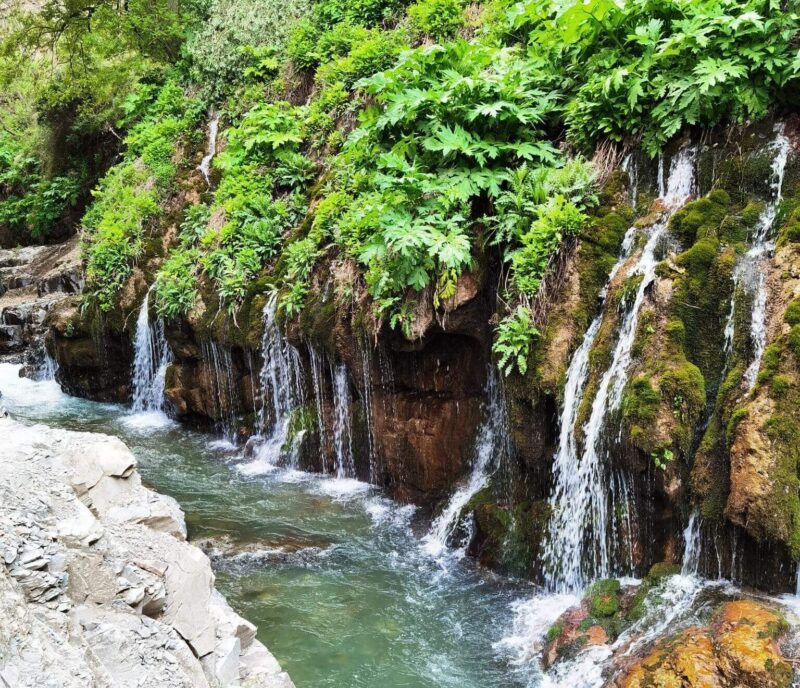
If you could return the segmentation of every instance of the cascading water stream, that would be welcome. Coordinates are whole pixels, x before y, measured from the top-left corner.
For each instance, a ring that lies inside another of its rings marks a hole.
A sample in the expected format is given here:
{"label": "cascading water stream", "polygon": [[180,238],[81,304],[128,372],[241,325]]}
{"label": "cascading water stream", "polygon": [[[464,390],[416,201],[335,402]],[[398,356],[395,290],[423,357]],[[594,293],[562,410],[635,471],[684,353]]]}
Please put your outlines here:
{"label": "cascading water stream", "polygon": [[[303,403],[303,398],[301,381],[302,375],[299,353],[284,337],[276,320],[277,304],[277,293],[272,293],[263,310],[263,330],[261,351],[263,363],[259,377],[261,400],[258,416],[258,432],[264,439],[258,451],[258,458],[274,466],[282,457],[289,435],[292,411]],[[289,466],[296,469],[297,457],[296,451],[290,451],[288,457]]]}
{"label": "cascading water stream", "polygon": [[[592,322],[569,365],[560,424],[559,448],[554,460],[554,487],[550,500],[553,513],[544,550],[544,570],[547,587],[556,592],[578,592],[593,578],[610,576],[612,572],[612,556],[607,535],[609,515],[609,491],[613,482],[606,474],[605,460],[607,453],[603,447],[607,415],[618,407],[626,381],[640,311],[648,288],[655,278],[656,250],[663,238],[671,216],[694,191],[694,150],[687,148],[678,152],[671,162],[668,181],[663,182],[663,162],[659,160],[659,191],[665,209],[650,230],[648,240],[628,276],[642,275],[636,294],[622,317],[617,341],[610,364],[601,378],[591,408],[590,417],[584,428],[584,452],[579,458],[575,424],[582,403],[589,370],[589,356],[602,322],[602,313]],[[622,256],[610,274],[612,279],[626,262],[633,243],[633,232],[629,231],[623,243]],[[627,497],[627,488],[618,492]]]}
{"label": "cascading water stream", "polygon": [[502,387],[495,370],[490,368],[487,378],[485,418],[478,430],[471,472],[467,483],[455,491],[444,509],[434,521],[423,541],[424,550],[433,556],[439,556],[447,549],[450,538],[459,524],[462,511],[472,497],[487,485],[493,470],[498,467],[507,451],[507,440],[508,436],[505,401]]}
{"label": "cascading water stream", "polygon": [[698,574],[700,562],[701,542],[701,518],[698,511],[694,510],[691,514],[687,525],[683,533],[684,539],[684,553],[682,563],[682,575],[686,576]]}
{"label": "cascading water stream", "polygon": [[212,114],[208,127],[207,151],[198,168],[207,184],[210,188],[210,172],[211,164],[216,153],[216,144],[218,132],[219,118],[218,114]]}
{"label": "cascading water stream", "polygon": [[151,324],[149,312],[149,300],[153,287],[151,286],[145,297],[138,314],[134,344],[134,356],[132,378],[133,397],[132,408],[135,413],[154,412],[162,412],[164,408],[164,396],[166,371],[172,360],[172,355],[166,340],[163,322],[160,318]]}
{"label": "cascading water stream", "polygon": [[237,405],[238,393],[233,377],[233,364],[230,350],[220,345],[215,341],[211,340],[202,343],[201,347],[203,358],[208,369],[214,392],[212,399],[217,428],[223,439],[228,445],[235,445],[237,440],[237,433],[235,411]]}
{"label": "cascading water stream", "polygon": [[333,437],[335,456],[335,474],[338,479],[350,479],[355,478],[355,469],[352,442],[352,433],[350,413],[351,398],[346,368],[343,363],[339,363],[332,372],[334,399],[334,418]]}
{"label": "cascading water stream", "polygon": [[778,209],[782,199],[784,174],[792,144],[784,133],[784,126],[781,122],[775,129],[776,136],[769,148],[775,152],[771,168],[771,196],[759,218],[752,237],[751,247],[738,263],[734,272],[734,295],[725,328],[725,352],[728,357],[732,347],[735,327],[734,320],[737,294],[742,286],[752,298],[752,305],[749,334],[752,347],[752,359],[744,375],[747,391],[752,390],[757,378],[766,344],[767,287],[766,278],[769,257],[774,249],[773,231]]}

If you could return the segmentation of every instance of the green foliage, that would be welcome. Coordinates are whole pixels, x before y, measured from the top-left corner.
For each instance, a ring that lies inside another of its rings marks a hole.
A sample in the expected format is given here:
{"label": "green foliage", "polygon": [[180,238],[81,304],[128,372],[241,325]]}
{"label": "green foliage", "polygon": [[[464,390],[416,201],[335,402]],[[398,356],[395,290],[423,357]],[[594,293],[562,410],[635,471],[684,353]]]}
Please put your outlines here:
{"label": "green foliage", "polygon": [[418,35],[429,36],[439,41],[443,41],[453,37],[464,22],[464,10],[461,0],[420,0],[407,8],[409,23],[412,31]]}
{"label": "green foliage", "polygon": [[539,333],[533,325],[530,312],[524,306],[518,306],[514,312],[503,320],[498,327],[493,350],[499,357],[498,365],[507,376],[515,369],[522,375],[526,374],[530,349],[532,343]]}
{"label": "green foliage", "polygon": [[699,3],[692,0],[633,0],[621,4],[608,0],[552,4],[546,0],[529,0],[514,6],[510,13],[511,28],[528,32],[530,56],[567,87],[566,118],[572,139],[586,148],[603,136],[618,141],[629,135],[641,135],[644,147],[653,155],[686,124],[711,126],[727,120],[742,121],[763,116],[772,101],[791,91],[800,70],[796,42],[800,21],[795,9],[786,10],[777,2],[726,0]]}
{"label": "green foliage", "polygon": [[663,471],[666,471],[668,465],[674,458],[674,452],[668,448],[664,448],[651,454],[651,457],[656,467]]}
{"label": "green foliage", "polygon": [[311,3],[307,0],[213,0],[208,10],[208,18],[187,42],[186,50],[189,58],[191,76],[203,86],[209,98],[215,100],[234,91],[245,79],[257,77],[263,80],[273,64],[277,72],[278,62],[263,61],[272,55],[262,49],[268,49],[278,55],[287,49],[294,26],[310,13]]}
{"label": "green foliage", "polygon": [[47,177],[41,173],[38,160],[26,152],[19,142],[12,140],[10,136],[0,136],[0,225],[6,225],[22,236],[27,234],[36,239],[45,238],[64,212],[75,205],[80,191],[80,178],[76,175]]}
{"label": "green foliage", "polygon": [[159,316],[171,319],[184,315],[189,312],[195,302],[197,295],[197,270],[199,254],[195,248],[184,248],[172,251],[168,259],[160,269],[155,284],[155,297],[156,309]]}
{"label": "green foliage", "polygon": [[199,122],[202,109],[200,102],[186,96],[175,82],[166,83],[148,109],[145,118],[132,128],[127,141],[128,145],[123,162],[111,169],[94,192],[94,202],[83,219],[84,232],[83,243],[87,281],[84,298],[108,312],[114,305],[116,294],[129,275],[136,260],[142,255],[147,224],[158,215],[160,201],[167,192],[177,171],[174,160],[174,150],[180,139],[193,130]]}

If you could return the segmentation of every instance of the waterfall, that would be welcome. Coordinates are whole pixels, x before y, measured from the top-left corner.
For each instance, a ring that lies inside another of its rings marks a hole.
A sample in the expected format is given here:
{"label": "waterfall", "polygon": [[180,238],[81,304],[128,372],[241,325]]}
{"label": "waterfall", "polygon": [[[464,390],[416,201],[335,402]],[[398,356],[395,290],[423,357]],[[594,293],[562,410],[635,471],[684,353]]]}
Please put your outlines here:
{"label": "waterfall", "polygon": [[200,164],[197,169],[200,171],[208,186],[210,186],[210,169],[212,161],[216,153],[216,143],[218,131],[219,119],[218,115],[212,113],[208,128],[207,151]]}
{"label": "waterfall", "polygon": [[42,359],[33,379],[37,381],[55,381],[58,368],[58,362],[52,357],[44,346],[42,346]]}
{"label": "waterfall", "polygon": [[137,413],[148,412],[161,412],[164,408],[164,395],[166,371],[172,359],[172,355],[166,340],[163,322],[160,318],[151,324],[149,313],[149,300],[153,287],[151,286],[144,299],[138,314],[134,344],[134,356],[132,377],[133,397],[132,410]]}
{"label": "waterfall", "polygon": [[691,514],[687,525],[683,534],[685,548],[682,563],[682,575],[696,575],[699,570],[701,546],[701,518],[697,509],[694,509]]}
{"label": "waterfall", "polygon": [[[738,264],[734,272],[734,298],[741,283],[753,296],[750,329],[750,338],[752,345],[752,359],[744,375],[748,391],[752,390],[757,378],[767,339],[766,327],[767,287],[766,282],[768,259],[774,249],[773,230],[779,206],[782,199],[784,174],[791,146],[789,139],[784,135],[784,124],[776,125],[776,136],[771,145],[774,155],[771,170],[771,196],[760,216],[756,225],[751,247]],[[733,338],[733,328],[734,304],[732,304],[726,328],[726,346]]]}
{"label": "waterfall", "polygon": [[622,163],[622,168],[628,175],[629,182],[628,185],[628,199],[631,206],[635,211],[638,199],[638,166],[635,158],[633,152],[626,155]]}
{"label": "waterfall", "polygon": [[[272,292],[263,310],[263,329],[261,351],[263,363],[259,377],[261,402],[258,414],[258,430],[264,439],[257,456],[273,465],[278,462],[287,442],[293,410],[304,403],[301,383],[302,375],[299,353],[284,337],[276,320],[277,304],[277,292]],[[297,454],[291,451],[289,461],[292,468],[296,468]]]}
{"label": "waterfall", "polygon": [[[579,458],[575,426],[589,372],[589,356],[602,322],[602,313],[592,322],[568,367],[560,425],[559,445],[554,461],[554,486],[550,501],[552,512],[544,553],[545,581],[550,589],[560,592],[581,591],[593,577],[607,577],[613,572],[607,532],[609,516],[608,492],[610,483],[605,468],[604,432],[608,414],[618,408],[626,382],[640,311],[648,288],[655,279],[656,250],[665,235],[670,217],[694,191],[694,149],[684,148],[671,161],[668,181],[663,181],[663,160],[659,160],[659,189],[665,210],[649,230],[649,237],[629,275],[642,275],[636,296],[623,314],[611,363],[602,376],[591,407],[590,417],[584,428],[584,452]],[[629,230],[623,243],[622,255],[610,276],[614,277],[626,261],[633,246],[633,233]],[[626,499],[628,490],[618,490]]]}
{"label": "waterfall", "polygon": [[478,430],[473,456],[471,472],[467,483],[454,492],[444,509],[432,523],[430,530],[423,540],[425,551],[434,556],[438,556],[446,550],[449,540],[457,527],[463,510],[473,496],[487,486],[492,471],[499,466],[503,456],[507,451],[507,432],[506,410],[503,390],[496,371],[493,367],[488,373],[487,382],[485,417]]}
{"label": "waterfall", "polygon": [[333,439],[335,455],[335,474],[338,479],[355,478],[355,469],[352,444],[352,432],[350,414],[351,398],[346,369],[344,363],[339,363],[332,372],[334,399],[334,418]]}

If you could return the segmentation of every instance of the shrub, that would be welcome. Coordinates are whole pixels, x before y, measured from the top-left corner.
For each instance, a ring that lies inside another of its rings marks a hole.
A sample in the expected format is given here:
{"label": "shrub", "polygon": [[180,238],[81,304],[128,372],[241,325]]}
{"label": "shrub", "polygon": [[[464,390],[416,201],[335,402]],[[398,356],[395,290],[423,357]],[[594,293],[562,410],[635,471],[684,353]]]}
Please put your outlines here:
{"label": "shrub", "polygon": [[280,53],[286,49],[294,25],[310,13],[310,0],[213,0],[209,9],[209,16],[200,29],[189,38],[186,47],[192,75],[196,81],[203,85],[207,96],[212,100],[217,100],[235,89],[241,82],[251,57],[246,48],[267,46]]}
{"label": "shrub", "polygon": [[438,41],[443,41],[453,37],[464,22],[464,13],[461,0],[421,0],[408,7],[409,23],[412,31],[418,35],[429,36]]}

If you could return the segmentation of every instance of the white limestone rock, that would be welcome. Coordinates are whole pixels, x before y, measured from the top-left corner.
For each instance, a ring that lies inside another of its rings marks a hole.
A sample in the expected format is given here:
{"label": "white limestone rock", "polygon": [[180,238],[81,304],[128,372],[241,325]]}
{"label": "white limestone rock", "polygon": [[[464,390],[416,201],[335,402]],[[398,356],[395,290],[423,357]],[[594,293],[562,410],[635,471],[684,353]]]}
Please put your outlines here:
{"label": "white limestone rock", "polygon": [[293,688],[293,684],[267,649],[255,638],[256,628],[236,614],[214,587],[214,577],[209,560],[202,551],[187,542],[185,520],[176,500],[153,492],[142,486],[133,455],[118,438],[20,424],[7,417],[0,420],[0,556],[0,685],[4,688],[112,688],[176,688],[191,687]]}

